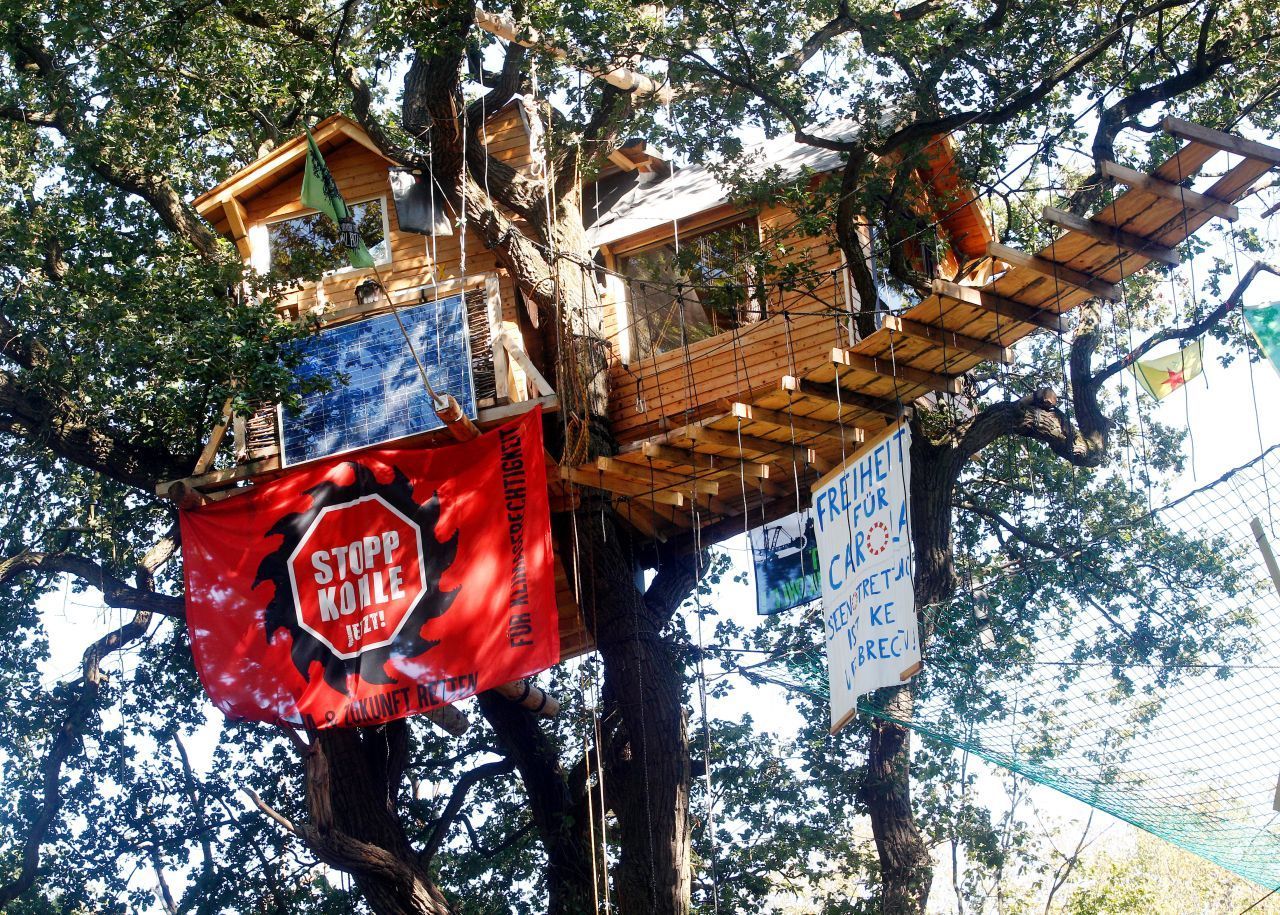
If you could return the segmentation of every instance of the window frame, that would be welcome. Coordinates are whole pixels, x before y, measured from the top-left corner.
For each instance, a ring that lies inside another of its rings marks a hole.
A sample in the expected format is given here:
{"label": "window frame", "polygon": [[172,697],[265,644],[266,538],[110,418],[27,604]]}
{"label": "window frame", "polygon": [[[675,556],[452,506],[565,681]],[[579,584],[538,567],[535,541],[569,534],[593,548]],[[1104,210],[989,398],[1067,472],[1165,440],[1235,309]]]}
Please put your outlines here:
{"label": "window frame", "polygon": [[[609,269],[622,285],[623,294],[616,301],[625,306],[625,313],[621,314],[618,329],[619,349],[623,365],[633,365],[655,357],[659,358],[679,349],[679,347],[656,353],[642,354],[639,341],[635,336],[637,320],[629,284],[625,275],[624,262],[628,259],[672,244],[679,233],[682,246],[704,235],[739,224],[750,224],[757,244],[763,242],[762,229],[758,211],[737,211],[732,213],[692,220],[686,227],[677,219],[668,224],[671,231],[659,238],[628,244],[625,238],[609,247]],[[768,319],[770,315],[762,303],[756,320],[739,325],[739,329]],[[750,300],[756,301],[761,287],[758,282],[751,284]],[[713,339],[734,330],[726,329],[703,339]],[[703,341],[695,341],[691,346]]]}
{"label": "window frame", "polygon": [[[319,214],[321,212],[313,208],[304,208],[294,212],[264,220],[258,226],[264,255],[256,266],[259,272],[265,275],[270,272],[273,261],[269,231],[270,226],[291,220]],[[386,249],[385,258],[374,260],[374,268],[390,265],[393,259],[391,241],[391,231],[388,207],[389,193],[367,195],[347,202],[349,208],[376,201],[380,202],[383,239]],[[374,269],[348,265],[325,271],[318,280],[310,280],[301,282],[301,289],[313,285],[319,286],[331,278],[356,274]],[[256,255],[256,249],[252,253]]]}

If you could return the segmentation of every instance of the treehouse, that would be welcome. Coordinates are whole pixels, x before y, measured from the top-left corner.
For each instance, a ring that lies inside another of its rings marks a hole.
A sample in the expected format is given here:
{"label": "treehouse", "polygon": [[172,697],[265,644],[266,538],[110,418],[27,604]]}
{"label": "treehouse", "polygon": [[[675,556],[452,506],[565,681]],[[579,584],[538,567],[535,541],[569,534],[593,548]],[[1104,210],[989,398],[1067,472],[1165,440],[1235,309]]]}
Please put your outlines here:
{"label": "treehouse", "polygon": [[[1211,217],[1236,217],[1235,203],[1280,159],[1278,150],[1170,118],[1162,126],[1184,145],[1150,175],[1105,162],[1101,168],[1122,187],[1091,219],[1047,208],[1043,216],[1059,230],[1052,243],[1033,255],[997,243],[975,195],[959,178],[949,138],[937,137],[916,169],[920,189],[912,203],[920,228],[902,235],[869,225],[863,237],[872,275],[885,276],[883,260],[896,247],[924,280],[926,295],[884,284],[874,332],[859,338],[851,318],[859,302],[836,240],[807,232],[793,195],[743,202],[706,166],[674,169],[637,142],[622,147],[584,190],[588,241],[598,252],[595,279],[603,288],[603,328],[609,342],[609,421],[619,450],[614,456],[554,469],[553,495],[566,507],[576,486],[607,492],[624,520],[649,539],[710,543],[807,505],[809,485],[923,398],[962,391],[965,373],[983,361],[1011,362],[1011,345],[1035,331],[1063,332],[1066,312],[1094,296],[1118,301],[1120,281],[1151,263],[1177,264],[1177,246]],[[419,385],[402,337],[375,332],[395,313],[438,362],[424,367],[455,372],[437,379],[481,429],[496,425],[538,404],[556,410],[555,372],[539,358],[537,313],[526,306],[515,283],[457,213],[446,212],[427,175],[413,173],[388,160],[358,125],[334,115],[313,132],[375,265],[352,268],[331,224],[299,202],[307,138],[292,139],[196,199],[196,210],[235,243],[244,260],[265,275],[308,264],[319,278],[295,283],[278,301],[282,318],[313,321],[334,340],[331,359],[347,358],[363,401],[329,401],[315,426],[266,407],[247,421],[233,420],[237,465],[210,470],[222,425],[192,477],[161,488],[217,499],[313,456],[399,437],[426,445],[451,440],[440,424],[393,412],[400,390]],[[746,156],[775,184],[810,192],[841,165],[840,154],[786,140],[763,142]],[[491,156],[527,173],[537,167],[536,113],[519,100],[490,116],[482,135]],[[590,647],[564,568],[556,561],[564,657]],[[1218,153],[1228,153],[1218,178],[1194,191],[1190,184]],[[366,372],[400,379],[390,387],[361,387]]]}

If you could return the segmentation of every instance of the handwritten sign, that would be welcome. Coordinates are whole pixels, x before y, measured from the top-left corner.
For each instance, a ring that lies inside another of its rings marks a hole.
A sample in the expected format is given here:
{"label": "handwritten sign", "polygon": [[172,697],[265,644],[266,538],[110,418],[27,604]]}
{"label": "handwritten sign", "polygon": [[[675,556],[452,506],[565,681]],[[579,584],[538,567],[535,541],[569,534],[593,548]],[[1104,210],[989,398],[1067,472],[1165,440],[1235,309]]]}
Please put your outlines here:
{"label": "handwritten sign", "polygon": [[891,427],[812,488],[830,687],[832,733],[836,732],[854,716],[858,697],[885,686],[897,685],[915,671],[921,656],[915,610],[910,529],[910,428],[905,422]]}

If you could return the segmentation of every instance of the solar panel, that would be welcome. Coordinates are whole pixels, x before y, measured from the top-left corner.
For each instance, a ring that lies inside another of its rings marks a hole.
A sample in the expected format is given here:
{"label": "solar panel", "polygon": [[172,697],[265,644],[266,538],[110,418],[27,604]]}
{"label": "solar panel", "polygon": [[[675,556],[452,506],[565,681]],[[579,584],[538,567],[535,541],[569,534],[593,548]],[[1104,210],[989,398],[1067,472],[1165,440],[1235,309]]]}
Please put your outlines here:
{"label": "solar panel", "polygon": [[[289,465],[442,427],[393,313],[326,329],[300,342],[304,359],[296,373],[299,378],[322,376],[332,379],[332,391],[305,396],[300,414],[281,413],[282,463]],[[437,393],[454,395],[468,416],[475,418],[476,412],[465,304],[461,295],[398,310],[401,319]]]}

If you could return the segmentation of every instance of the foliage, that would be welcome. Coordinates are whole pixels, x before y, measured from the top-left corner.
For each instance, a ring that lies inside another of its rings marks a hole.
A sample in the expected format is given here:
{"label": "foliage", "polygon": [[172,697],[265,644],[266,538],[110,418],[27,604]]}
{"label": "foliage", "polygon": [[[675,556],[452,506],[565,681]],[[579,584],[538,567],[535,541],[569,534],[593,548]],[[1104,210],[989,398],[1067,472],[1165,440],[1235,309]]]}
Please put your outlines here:
{"label": "foliage", "polygon": [[[0,6],[0,429],[7,447],[0,456],[0,552],[83,556],[102,572],[71,586],[77,600],[111,576],[127,580],[173,520],[152,485],[190,472],[205,432],[228,396],[242,414],[262,401],[291,400],[290,341],[306,329],[275,321],[270,283],[243,273],[230,246],[196,220],[185,202],[320,115],[347,110],[424,162],[446,129],[400,81],[408,68],[453,53],[452,4],[294,0],[141,3],[5,0]],[[1153,132],[1126,146],[1117,133],[1168,112],[1270,130],[1276,123],[1275,5],[1251,0],[1156,3],[922,2],[895,12],[879,2],[696,2],[656,8],[604,0],[568,5],[536,1],[510,10],[587,67],[629,62],[681,89],[670,108],[619,97],[548,54],[534,55],[540,96],[554,98],[565,116],[552,117],[553,169],[572,178],[600,167],[603,151],[633,133],[694,159],[727,153],[717,169],[738,177],[744,198],[761,192],[742,157],[744,131],[826,134],[836,119],[853,125],[838,143],[846,173],[802,196],[798,218],[816,234],[837,235],[864,216],[898,236],[926,231],[911,206],[910,170],[938,131],[958,130],[963,169],[1000,211],[1002,238],[1036,241],[1034,184],[1067,189],[1058,152],[1080,144],[1142,166],[1170,152],[1170,140]],[[66,803],[44,845],[40,880],[14,911],[137,911],[153,906],[160,878],[172,887],[175,911],[340,912],[354,907],[336,874],[248,802],[246,788],[293,821],[306,819],[300,758],[278,730],[208,719],[182,624],[162,619],[139,644],[107,665],[111,677],[61,778]],[[1145,491],[1180,466],[1179,434],[1132,410],[1125,390],[1103,399],[1120,452],[1096,469],[1070,467],[1042,444],[1010,439],[979,454],[960,480],[955,547],[962,582],[1000,575],[983,608],[1008,660],[1033,652],[1038,631],[1070,629],[1087,604],[1136,620],[1127,635],[1102,625],[1076,656],[1110,664],[1110,699],[1157,699],[1166,682],[1134,684],[1124,672],[1133,660],[1220,660],[1240,654],[1240,628],[1206,630],[1201,608],[1169,594],[1161,612],[1145,615],[1132,596],[1153,576],[1181,587],[1231,574],[1214,550],[1147,528],[1122,551],[1105,553],[1083,535],[1108,531],[1141,513]],[[876,911],[876,852],[857,824],[867,722],[828,739],[822,704],[799,697],[804,724],[794,737],[750,718],[709,723],[717,832],[697,822],[695,905],[729,911],[781,909],[780,895],[809,893],[824,913]],[[69,684],[48,688],[41,669],[52,653],[46,615],[64,581],[48,571],[11,579],[0,592],[0,754],[6,798],[0,806],[0,878],[19,873],[22,847],[40,806],[45,753],[74,697]],[[431,866],[462,912],[541,911],[546,894],[545,855],[518,779],[484,778]],[[1024,850],[975,798],[963,759],[928,743],[912,759],[920,824],[933,848],[955,841],[976,874],[995,879]],[[411,726],[411,762],[398,795],[409,840],[425,843],[461,774],[501,755],[493,731],[481,726],[454,742],[419,720]],[[1068,385],[1058,343],[1032,340],[1015,371],[982,369],[964,396],[925,414],[924,427],[943,438],[973,409]],[[816,627],[787,617],[748,634],[715,619],[707,653],[688,628],[714,592],[703,592],[667,632],[691,707],[697,666],[714,650],[812,648]],[[592,743],[601,671],[591,662],[554,671],[548,688],[567,699],[564,715],[545,727],[562,767],[573,772]],[[1103,334],[1108,358],[1154,327],[1186,317],[1154,276],[1134,280]],[[1007,715],[1009,697],[987,694],[977,667],[954,679],[925,685],[965,718]],[[467,64],[472,94],[493,89],[507,49],[472,29]],[[930,621],[957,654],[984,638],[975,607],[954,606],[955,616]],[[1133,903],[1084,888],[1069,900],[1080,913]],[[1221,295],[1233,264],[1216,263],[1192,302]],[[1058,709],[1044,696],[1035,738],[1049,751]],[[510,51],[517,89],[535,91],[529,61]],[[163,596],[182,592],[176,561],[153,582]],[[1239,348],[1243,331],[1230,321],[1214,332]],[[411,128],[416,116],[439,131],[427,142]],[[1075,575],[1044,574],[1067,554]],[[103,608],[104,624],[123,624],[122,610]],[[1107,197],[1080,175],[1089,199]],[[695,781],[694,816],[707,806]]]}

